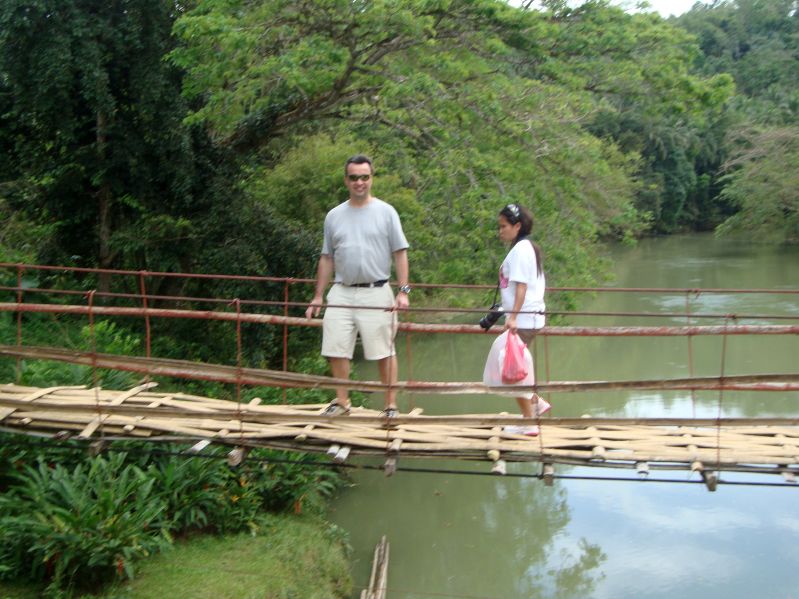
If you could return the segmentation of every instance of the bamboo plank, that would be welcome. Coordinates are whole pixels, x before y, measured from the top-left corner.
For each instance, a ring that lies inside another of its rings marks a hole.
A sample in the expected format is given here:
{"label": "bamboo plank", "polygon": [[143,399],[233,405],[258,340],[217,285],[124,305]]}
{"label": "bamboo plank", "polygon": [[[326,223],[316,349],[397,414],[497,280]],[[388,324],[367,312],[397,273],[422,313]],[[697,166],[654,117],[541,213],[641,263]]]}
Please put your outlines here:
{"label": "bamboo plank", "polygon": [[[411,418],[398,416],[396,420],[397,427],[409,422],[417,424],[449,424],[463,426],[483,426],[488,427],[509,424],[518,424],[518,419],[514,417],[499,417],[495,415],[466,415],[462,416],[423,416]],[[374,411],[369,415],[353,415],[345,418],[353,424],[358,422],[371,425],[385,422]],[[275,414],[269,416],[253,415],[253,420],[266,423],[298,419],[298,414]],[[672,426],[672,422],[684,425],[687,419],[667,420],[664,424],[663,419],[649,419],[647,424],[654,435],[658,434],[656,427]],[[584,419],[553,419],[546,419],[546,422],[555,425],[572,425],[578,431],[586,425]],[[70,410],[97,412],[97,402],[86,400],[82,402],[68,405]],[[163,408],[162,413],[174,418],[190,418],[194,416],[178,408]],[[109,412],[136,414],[139,408],[132,408],[126,405],[120,406],[105,406]],[[65,404],[43,400],[34,405],[47,409]],[[332,422],[332,418],[309,415],[304,417],[309,421]],[[218,411],[220,417],[234,417],[242,414],[236,410]],[[0,405],[16,407],[20,405],[18,401],[0,398]],[[786,420],[791,423],[794,419],[782,419],[772,420],[785,428]],[[736,426],[740,419],[726,421],[724,427]],[[718,434],[714,430],[708,430],[707,436]],[[604,425],[605,419],[597,419],[596,423]],[[702,420],[688,422],[702,424]],[[336,417],[342,419],[346,417]]]}
{"label": "bamboo plank", "polygon": [[[125,400],[130,398],[142,391],[157,386],[157,383],[153,382],[149,382],[144,384],[134,387],[128,391],[120,394],[111,401],[108,405],[121,405]],[[98,427],[108,418],[108,415],[99,415],[90,422],[78,436],[81,438],[87,438],[93,434]]]}
{"label": "bamboo plank", "polygon": [[189,395],[157,393],[141,386],[127,391],[93,390],[75,387],[40,389],[25,386],[1,385],[0,398],[6,426],[26,431],[79,431],[84,437],[93,434],[101,424],[106,432],[141,437],[202,438],[219,442],[323,452],[335,444],[340,461],[346,459],[342,447],[353,455],[406,455],[410,457],[452,457],[471,460],[491,460],[497,473],[497,462],[544,459],[552,462],[614,467],[644,463],[670,468],[701,469],[734,468],[796,476],[788,467],[799,463],[799,426],[793,425],[794,419],[772,419],[775,425],[762,425],[758,419],[546,419],[540,422],[541,436],[537,439],[507,434],[501,427],[519,422],[518,417],[501,414],[476,414],[457,416],[421,416],[421,409],[399,417],[389,430],[376,411],[355,407],[351,416],[331,418],[317,416],[326,404],[291,406],[264,406],[252,401],[247,404]]}
{"label": "bamboo plank", "polygon": [[[33,402],[40,398],[52,393],[55,391],[62,389],[77,388],[75,387],[65,387],[53,387],[36,389],[34,388],[27,388],[25,396],[19,399],[20,402],[29,403]],[[8,416],[14,412],[16,408],[7,408],[5,409],[0,409],[0,423]],[[85,389],[85,386],[79,386],[80,389]]]}

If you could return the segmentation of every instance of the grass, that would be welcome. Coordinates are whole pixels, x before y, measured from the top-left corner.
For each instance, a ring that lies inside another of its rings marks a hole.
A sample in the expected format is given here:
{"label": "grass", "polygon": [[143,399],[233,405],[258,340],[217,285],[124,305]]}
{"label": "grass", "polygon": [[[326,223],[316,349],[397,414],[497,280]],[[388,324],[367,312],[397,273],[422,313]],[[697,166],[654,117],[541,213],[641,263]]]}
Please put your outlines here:
{"label": "grass", "polygon": [[41,590],[45,585],[36,585],[23,583],[0,581],[0,599],[38,599],[41,595]]}
{"label": "grass", "polygon": [[[161,599],[165,597],[191,597],[195,599],[256,599],[328,599],[349,597],[352,585],[348,563],[338,530],[321,520],[291,515],[268,516],[261,534],[255,537],[245,534],[224,537],[202,536],[176,542],[173,548],[138,563],[135,579],[114,584],[93,597],[97,599]],[[38,586],[23,586],[0,583],[0,598],[23,599],[41,596]]]}

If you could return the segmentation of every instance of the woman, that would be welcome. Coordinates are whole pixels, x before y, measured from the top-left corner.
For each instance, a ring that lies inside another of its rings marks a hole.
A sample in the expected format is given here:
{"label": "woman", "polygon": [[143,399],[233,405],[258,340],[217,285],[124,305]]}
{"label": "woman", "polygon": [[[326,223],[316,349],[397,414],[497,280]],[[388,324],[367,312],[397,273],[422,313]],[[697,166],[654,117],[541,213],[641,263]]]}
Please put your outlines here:
{"label": "woman", "polygon": [[[529,238],[533,225],[532,214],[525,208],[515,203],[506,205],[499,213],[498,220],[499,239],[512,247],[502,263],[499,274],[499,283],[502,309],[506,316],[504,325],[505,329],[516,333],[529,346],[534,337],[536,329],[542,328],[545,323],[544,305],[545,281],[540,248]],[[516,398],[524,418],[533,418],[541,415],[550,409],[551,405],[533,393]],[[538,426],[505,426],[505,432],[534,436],[538,434]]]}

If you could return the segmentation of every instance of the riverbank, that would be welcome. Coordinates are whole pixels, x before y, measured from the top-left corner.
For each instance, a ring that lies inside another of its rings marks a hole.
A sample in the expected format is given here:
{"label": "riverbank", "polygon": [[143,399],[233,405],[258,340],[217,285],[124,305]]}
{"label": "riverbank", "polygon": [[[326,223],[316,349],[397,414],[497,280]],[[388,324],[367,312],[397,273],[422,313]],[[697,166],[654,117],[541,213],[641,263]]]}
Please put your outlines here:
{"label": "riverbank", "polygon": [[[193,598],[238,599],[272,597],[301,597],[309,599],[328,599],[350,597],[352,587],[345,535],[339,528],[319,518],[281,514],[266,516],[262,533],[255,537],[245,534],[226,536],[199,536],[177,542],[168,550],[140,562],[133,580],[113,584],[96,594],[82,595],[99,599],[141,599],[184,596]],[[42,596],[43,586],[0,582],[0,596],[4,599],[34,599]]]}

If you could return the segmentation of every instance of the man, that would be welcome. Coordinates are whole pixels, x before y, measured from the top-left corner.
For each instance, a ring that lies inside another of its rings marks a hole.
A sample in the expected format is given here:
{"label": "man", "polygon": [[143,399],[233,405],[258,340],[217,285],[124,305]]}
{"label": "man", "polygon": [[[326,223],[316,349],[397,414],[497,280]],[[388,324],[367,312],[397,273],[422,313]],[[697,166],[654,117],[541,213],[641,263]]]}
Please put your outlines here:
{"label": "man", "polygon": [[[329,306],[324,313],[322,355],[328,358],[334,378],[348,379],[357,336],[360,332],[366,360],[378,360],[381,381],[388,385],[397,383],[397,361],[394,349],[394,338],[396,331],[396,310],[406,309],[409,304],[407,244],[396,209],[371,194],[373,172],[371,158],[357,154],[346,161],[344,182],[349,192],[349,199],[329,211],[325,218],[323,247],[318,265],[314,297],[306,311],[306,318],[318,316],[323,302],[323,294],[335,271],[335,279],[326,300]],[[350,410],[349,390],[341,388],[336,390],[336,399],[324,410],[323,415],[333,416],[348,414]],[[383,416],[390,418],[397,415],[396,389],[388,389],[385,394]],[[395,299],[389,284],[393,257],[399,289]]]}

